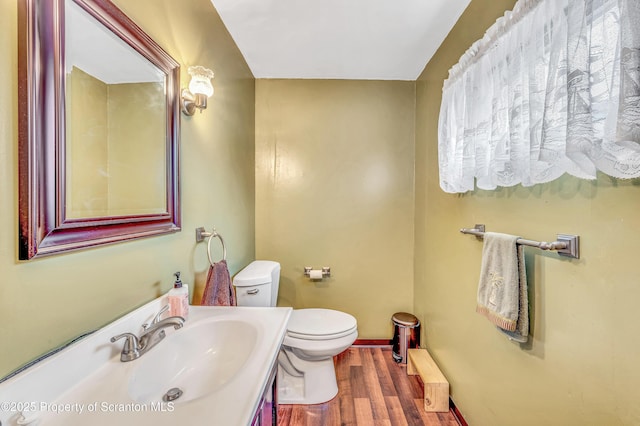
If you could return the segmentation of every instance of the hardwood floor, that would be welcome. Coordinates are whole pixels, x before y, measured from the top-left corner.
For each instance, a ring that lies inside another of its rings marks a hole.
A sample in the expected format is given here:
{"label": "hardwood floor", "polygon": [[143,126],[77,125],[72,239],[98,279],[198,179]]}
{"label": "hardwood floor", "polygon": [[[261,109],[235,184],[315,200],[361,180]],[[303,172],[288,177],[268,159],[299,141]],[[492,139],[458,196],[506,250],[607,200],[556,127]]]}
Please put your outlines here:
{"label": "hardwood floor", "polygon": [[452,413],[425,413],[422,404],[422,389],[417,376],[406,376],[406,365],[394,363],[390,348],[382,347],[361,347],[353,346],[334,359],[339,391],[337,396],[327,403],[314,405],[280,405],[278,411],[278,426],[375,426],[379,425],[390,426],[402,425],[459,426]]}

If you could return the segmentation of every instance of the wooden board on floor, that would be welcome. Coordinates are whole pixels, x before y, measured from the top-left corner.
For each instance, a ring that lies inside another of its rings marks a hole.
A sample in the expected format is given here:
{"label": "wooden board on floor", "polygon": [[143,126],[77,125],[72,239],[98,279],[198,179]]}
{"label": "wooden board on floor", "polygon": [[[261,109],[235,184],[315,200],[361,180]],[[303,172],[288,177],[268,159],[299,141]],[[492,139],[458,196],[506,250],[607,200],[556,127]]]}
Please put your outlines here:
{"label": "wooden board on floor", "polygon": [[424,410],[428,412],[449,412],[449,383],[440,370],[426,349],[409,349],[407,352],[408,356],[407,369],[407,375],[419,375],[424,385]]}

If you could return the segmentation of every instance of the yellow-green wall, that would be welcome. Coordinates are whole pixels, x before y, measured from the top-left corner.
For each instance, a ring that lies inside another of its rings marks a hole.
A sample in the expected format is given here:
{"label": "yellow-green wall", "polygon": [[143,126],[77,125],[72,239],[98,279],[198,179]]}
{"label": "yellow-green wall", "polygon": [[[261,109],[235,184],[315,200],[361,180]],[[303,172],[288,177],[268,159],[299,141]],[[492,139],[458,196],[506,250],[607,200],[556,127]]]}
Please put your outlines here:
{"label": "yellow-green wall", "polygon": [[0,0],[0,180],[0,269],[2,276],[0,288],[0,377],[40,354],[84,332],[99,327],[170,289],[173,271],[182,271],[186,282],[192,283],[207,269],[206,250],[203,244],[195,245],[194,230],[197,226],[216,227],[225,238],[231,272],[235,273],[254,258],[255,249],[254,240],[254,78],[209,0],[174,1],[170,0],[115,0],[116,4],[138,24],[182,65],[181,74],[182,87],[188,84],[187,65],[201,64],[215,70],[215,94],[209,101],[209,107],[201,114],[182,118],[181,160],[182,232],[25,262],[17,262],[18,221],[17,202],[18,157],[17,106],[17,1]]}
{"label": "yellow-green wall", "polygon": [[[460,56],[495,20],[515,3],[511,0],[473,0],[417,82],[416,133],[415,311],[423,322],[425,343],[451,383],[451,394],[470,425],[478,426],[640,425],[640,346],[636,314],[640,291],[635,264],[640,253],[640,181],[624,181],[601,176],[594,182],[565,177],[551,183],[528,188],[518,187],[456,195],[446,194],[439,189],[437,155],[437,122],[442,86],[448,70]],[[557,233],[579,234],[581,238],[581,260],[570,260],[534,249],[527,249],[527,257],[532,321],[531,342],[525,345],[510,342],[475,311],[476,295],[482,246],[474,237],[460,234],[457,230],[483,222],[490,231],[510,233],[537,240],[553,240]]]}
{"label": "yellow-green wall", "polygon": [[105,83],[74,66],[66,78],[66,139],[65,143],[66,153],[66,217],[73,218],[107,216],[109,206],[108,199],[108,188],[109,184],[108,173],[109,168],[108,131],[108,87]]}
{"label": "yellow-green wall", "polygon": [[159,82],[107,84],[74,66],[66,78],[67,96],[66,118],[67,122],[65,147],[67,155],[66,172],[66,218],[79,218],[161,213],[166,212],[166,117],[164,84]]}
{"label": "yellow-green wall", "polygon": [[[258,80],[256,84],[256,257],[278,261],[282,264],[279,304],[298,308],[323,307],[348,312],[357,317],[360,338],[391,338],[391,318],[393,312],[411,309],[413,297],[413,179],[415,82],[315,80]],[[314,284],[302,275],[304,266],[331,267],[332,277]]]}
{"label": "yellow-green wall", "polygon": [[125,215],[162,213],[166,211],[166,146],[165,142],[166,128],[166,111],[163,107],[166,97],[163,83],[156,82],[108,84],[108,154],[109,160],[108,215]]}

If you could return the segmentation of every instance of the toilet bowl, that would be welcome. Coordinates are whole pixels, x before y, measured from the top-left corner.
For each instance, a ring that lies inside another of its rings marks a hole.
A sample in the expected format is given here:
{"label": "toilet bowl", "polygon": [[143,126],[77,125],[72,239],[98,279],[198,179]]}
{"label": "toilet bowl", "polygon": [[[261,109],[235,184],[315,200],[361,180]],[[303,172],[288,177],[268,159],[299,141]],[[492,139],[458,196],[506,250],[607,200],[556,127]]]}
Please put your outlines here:
{"label": "toilet bowl", "polygon": [[326,309],[301,309],[293,311],[288,326],[279,358],[278,377],[278,402],[284,404],[316,404],[328,401],[335,397],[338,391],[333,359],[337,355],[352,345],[358,336],[356,319],[352,316],[343,312]]}
{"label": "toilet bowl", "polygon": [[[282,404],[316,404],[328,401],[335,397],[338,391],[333,358],[351,346],[358,336],[356,318],[346,313],[329,309],[310,308],[293,310],[278,358],[278,402]],[[238,306],[275,306],[279,284],[280,264],[272,261],[254,261],[234,277]]]}

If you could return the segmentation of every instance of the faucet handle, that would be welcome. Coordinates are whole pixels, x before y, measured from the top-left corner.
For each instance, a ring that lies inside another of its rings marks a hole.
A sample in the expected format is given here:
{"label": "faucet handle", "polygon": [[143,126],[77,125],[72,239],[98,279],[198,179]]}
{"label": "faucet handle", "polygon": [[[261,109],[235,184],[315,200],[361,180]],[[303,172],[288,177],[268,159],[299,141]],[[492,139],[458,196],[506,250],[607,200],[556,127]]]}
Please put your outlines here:
{"label": "faucet handle", "polygon": [[115,342],[122,338],[126,338],[121,354],[121,362],[131,361],[138,358],[140,356],[139,351],[139,344],[137,336],[131,333],[126,332],[122,334],[115,336],[110,339],[111,342]]}
{"label": "faucet handle", "polygon": [[170,305],[168,304],[167,304],[157,313],[151,322],[152,323],[146,323],[142,325],[143,329],[143,330],[147,330],[150,326],[159,322],[162,315],[164,313],[169,310]]}
{"label": "faucet handle", "polygon": [[163,306],[163,308],[157,313],[152,322],[152,324],[154,324],[160,321],[160,318],[164,312],[168,311],[170,306],[168,303],[167,305]]}

